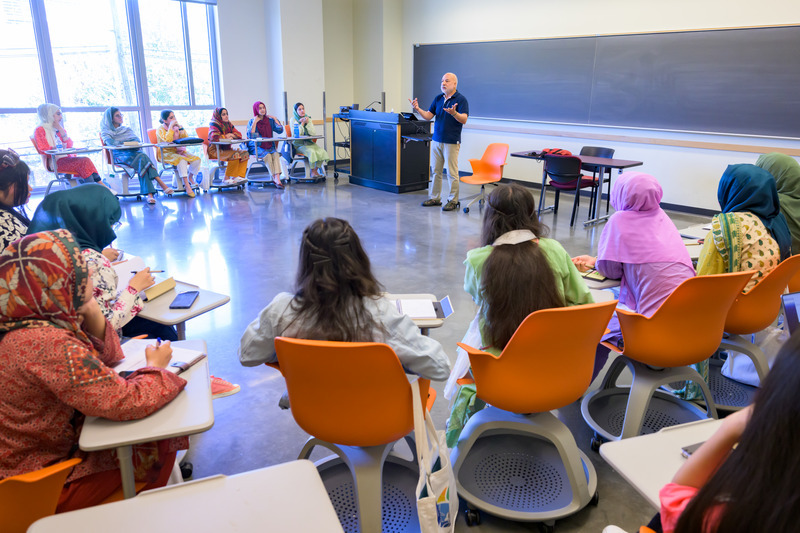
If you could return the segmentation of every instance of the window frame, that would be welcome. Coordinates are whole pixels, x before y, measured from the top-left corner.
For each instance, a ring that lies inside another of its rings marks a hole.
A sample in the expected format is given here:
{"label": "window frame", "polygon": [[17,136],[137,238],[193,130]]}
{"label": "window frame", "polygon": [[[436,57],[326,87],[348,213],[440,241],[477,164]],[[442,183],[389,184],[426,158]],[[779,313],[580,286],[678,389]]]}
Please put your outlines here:
{"label": "window frame", "polygon": [[[186,68],[185,73],[188,81],[189,105],[177,105],[170,107],[176,111],[193,110],[211,110],[221,106],[220,75],[217,42],[216,13],[216,0],[161,0],[180,2],[181,24],[184,42]],[[138,105],[119,106],[120,110],[130,113],[137,112],[141,129],[140,135],[144,142],[148,142],[146,130],[154,128],[151,116],[155,108],[150,102],[139,6],[139,0],[125,0],[129,42],[133,67],[133,79]],[[72,107],[61,106],[53,52],[46,12],[45,0],[28,0],[30,8],[45,101],[60,106],[65,113],[76,112],[103,112],[107,107],[78,106]],[[186,2],[205,5],[211,74],[213,105],[196,105],[195,87],[188,16]],[[31,146],[27,134],[18,141],[5,145],[21,152],[23,156],[38,157]],[[10,115],[21,114],[36,114],[37,108],[0,107],[0,114]],[[95,136],[89,139],[77,139],[82,143],[93,145],[99,144],[99,137]],[[35,187],[33,191],[41,191],[45,187]]]}

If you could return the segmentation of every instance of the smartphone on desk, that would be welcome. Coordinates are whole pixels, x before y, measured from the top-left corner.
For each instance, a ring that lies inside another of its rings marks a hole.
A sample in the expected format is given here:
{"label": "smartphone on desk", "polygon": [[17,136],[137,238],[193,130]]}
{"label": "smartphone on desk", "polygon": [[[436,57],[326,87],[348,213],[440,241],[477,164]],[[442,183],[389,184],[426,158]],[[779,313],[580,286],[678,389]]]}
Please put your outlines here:
{"label": "smartphone on desk", "polygon": [[199,291],[185,291],[177,295],[169,306],[170,309],[189,309],[193,304],[199,295]]}
{"label": "smartphone on desk", "polygon": [[702,442],[696,443],[688,446],[682,447],[682,453],[683,457],[688,458],[698,449],[706,442],[704,441]]}

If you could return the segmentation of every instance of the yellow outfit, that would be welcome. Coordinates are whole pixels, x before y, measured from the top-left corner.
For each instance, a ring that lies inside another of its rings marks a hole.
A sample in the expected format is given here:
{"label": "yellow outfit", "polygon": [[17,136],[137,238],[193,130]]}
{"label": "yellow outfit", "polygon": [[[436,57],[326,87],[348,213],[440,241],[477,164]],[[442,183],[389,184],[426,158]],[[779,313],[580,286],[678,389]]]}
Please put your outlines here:
{"label": "yellow outfit", "polygon": [[[200,161],[200,157],[194,155],[189,153],[181,154],[178,153],[176,148],[164,148],[161,150],[162,154],[162,161],[168,164],[177,166],[181,161],[185,161],[190,164],[195,161]],[[171,129],[166,129],[162,126],[156,129],[157,137],[159,142],[165,142],[172,143],[174,140],[174,131]],[[181,130],[179,138],[185,138],[189,136],[185,130]]]}

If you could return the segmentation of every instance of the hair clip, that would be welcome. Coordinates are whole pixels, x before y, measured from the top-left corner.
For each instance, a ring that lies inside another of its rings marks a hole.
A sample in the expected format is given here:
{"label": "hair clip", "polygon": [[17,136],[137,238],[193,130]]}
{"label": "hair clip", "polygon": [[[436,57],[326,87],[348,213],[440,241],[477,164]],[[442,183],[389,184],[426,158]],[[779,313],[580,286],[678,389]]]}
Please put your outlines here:
{"label": "hair clip", "polygon": [[11,149],[6,149],[1,158],[0,165],[0,169],[15,167],[20,161],[19,155],[15,151]]}

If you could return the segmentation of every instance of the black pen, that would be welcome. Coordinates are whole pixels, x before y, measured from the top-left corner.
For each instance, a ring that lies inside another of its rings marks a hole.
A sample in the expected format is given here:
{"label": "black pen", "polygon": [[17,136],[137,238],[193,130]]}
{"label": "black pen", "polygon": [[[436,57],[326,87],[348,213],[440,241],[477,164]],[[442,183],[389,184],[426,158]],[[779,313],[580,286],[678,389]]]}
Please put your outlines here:
{"label": "black pen", "polygon": [[[150,270],[150,273],[161,273],[166,272],[163,270]],[[131,271],[132,274],[138,274],[139,271]]]}

